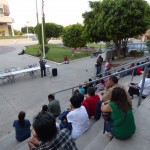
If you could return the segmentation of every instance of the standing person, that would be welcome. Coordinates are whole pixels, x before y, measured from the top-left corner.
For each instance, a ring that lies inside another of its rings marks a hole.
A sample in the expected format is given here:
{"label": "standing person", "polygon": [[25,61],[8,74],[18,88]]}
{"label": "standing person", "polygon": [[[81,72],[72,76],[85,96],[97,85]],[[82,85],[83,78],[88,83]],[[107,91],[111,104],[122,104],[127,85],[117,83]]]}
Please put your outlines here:
{"label": "standing person", "polygon": [[102,112],[107,113],[105,112],[110,112],[110,116],[111,120],[110,122],[107,121],[105,125],[105,130],[110,133],[110,138],[115,137],[121,140],[124,140],[128,138],[134,134],[136,129],[134,120],[134,116],[133,116],[131,103],[128,101],[127,96],[127,95],[124,89],[119,87],[117,87],[113,89],[112,94],[110,101],[102,103],[101,110]]}
{"label": "standing person", "polygon": [[43,73],[45,77],[46,75],[46,65],[45,67],[46,61],[41,58],[43,57],[41,57],[39,62],[41,70],[41,77],[43,77]]}
{"label": "standing person", "polygon": [[84,106],[81,106],[82,101],[84,98],[84,96],[80,93],[76,94],[71,97],[70,102],[70,110],[72,110],[68,113],[67,118],[68,122],[71,123],[72,127],[71,135],[73,139],[76,139],[80,137],[78,136],[80,136],[90,127],[90,123],[87,112]]}
{"label": "standing person", "polygon": [[107,76],[108,72],[111,68],[110,59],[106,59],[106,62],[104,68],[105,76]]}
{"label": "standing person", "polygon": [[60,104],[58,100],[56,100],[53,94],[49,94],[51,95],[48,95],[48,100],[49,102],[48,107],[48,111],[52,113],[55,117],[58,117],[60,115],[61,111]]}
{"label": "standing person", "polygon": [[29,120],[25,119],[25,112],[21,111],[18,115],[18,120],[15,120],[13,124],[14,129],[15,127],[16,136],[16,140],[20,142],[25,140],[30,137],[31,133],[30,128],[31,125]]}
{"label": "standing person", "polygon": [[28,140],[28,145],[30,150],[77,150],[76,144],[75,143],[73,139],[71,138],[70,133],[67,129],[64,129],[59,131],[56,126],[56,120],[54,116],[50,113],[49,112],[41,113],[41,112],[34,118],[33,123],[33,128],[32,133],[33,137],[32,138]]}
{"label": "standing person", "polygon": [[96,66],[97,72],[96,70],[96,75],[99,75],[101,71],[101,67],[103,60],[104,59],[100,56],[102,55],[100,55],[96,62]]}

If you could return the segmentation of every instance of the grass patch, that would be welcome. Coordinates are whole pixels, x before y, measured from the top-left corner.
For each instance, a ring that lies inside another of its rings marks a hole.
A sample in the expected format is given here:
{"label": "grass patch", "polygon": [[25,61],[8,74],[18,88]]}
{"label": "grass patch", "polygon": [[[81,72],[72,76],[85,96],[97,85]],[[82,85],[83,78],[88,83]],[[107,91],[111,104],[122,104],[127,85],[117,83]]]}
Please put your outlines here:
{"label": "grass patch", "polygon": [[28,37],[20,36],[0,36],[0,40],[9,39],[21,39],[26,38]]}
{"label": "grass patch", "polygon": [[100,48],[100,47],[103,48],[107,46],[104,44],[98,44],[94,43],[90,43],[86,45],[89,47]]}
{"label": "grass patch", "polygon": [[[46,55],[46,59],[49,60],[61,63],[62,62],[64,61],[64,56],[67,56],[69,60],[73,60],[81,58],[87,57],[91,55],[91,52],[87,51],[84,51],[75,53],[74,57],[72,57],[72,52],[71,48],[64,47],[62,44],[50,44],[46,45],[49,47],[49,50]],[[25,52],[26,53],[33,56],[37,56],[38,53],[41,52],[39,48],[41,46],[39,45],[34,45],[30,46],[27,46],[27,48]]]}

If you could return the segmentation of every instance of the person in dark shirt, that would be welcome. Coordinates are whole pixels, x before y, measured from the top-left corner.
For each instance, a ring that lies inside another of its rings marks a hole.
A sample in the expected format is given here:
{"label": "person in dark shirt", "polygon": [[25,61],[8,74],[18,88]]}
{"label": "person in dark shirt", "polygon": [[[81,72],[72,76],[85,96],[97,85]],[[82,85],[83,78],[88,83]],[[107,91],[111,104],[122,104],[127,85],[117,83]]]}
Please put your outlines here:
{"label": "person in dark shirt", "polygon": [[44,61],[41,57],[39,63],[40,64],[41,72],[41,77],[43,77],[43,75],[46,76],[46,65],[45,67],[46,61]]}
{"label": "person in dark shirt", "polygon": [[21,142],[22,141],[23,141],[30,137],[31,135],[30,127],[31,125],[29,120],[25,119],[25,112],[21,111],[18,116],[18,120],[15,120],[13,124],[14,129],[15,127],[16,135],[16,140]]}

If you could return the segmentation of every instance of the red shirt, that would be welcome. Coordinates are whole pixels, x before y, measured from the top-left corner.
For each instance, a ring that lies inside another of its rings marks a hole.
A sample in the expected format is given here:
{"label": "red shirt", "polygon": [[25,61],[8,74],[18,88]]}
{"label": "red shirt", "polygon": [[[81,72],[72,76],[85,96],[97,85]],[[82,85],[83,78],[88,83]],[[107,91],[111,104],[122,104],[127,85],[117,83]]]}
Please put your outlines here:
{"label": "red shirt", "polygon": [[82,104],[86,109],[89,116],[89,117],[94,116],[96,108],[97,103],[100,99],[99,95],[95,94],[94,96],[90,96],[85,99]]}
{"label": "red shirt", "polygon": [[141,75],[142,73],[142,67],[140,67],[136,69],[137,73],[137,75]]}

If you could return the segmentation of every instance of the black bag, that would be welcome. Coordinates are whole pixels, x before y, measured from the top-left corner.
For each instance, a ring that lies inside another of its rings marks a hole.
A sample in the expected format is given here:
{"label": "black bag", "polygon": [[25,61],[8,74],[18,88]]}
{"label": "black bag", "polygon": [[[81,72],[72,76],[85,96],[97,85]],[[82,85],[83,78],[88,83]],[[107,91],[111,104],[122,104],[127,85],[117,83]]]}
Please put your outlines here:
{"label": "black bag", "polygon": [[52,70],[52,74],[53,76],[57,76],[57,68],[53,68]]}

